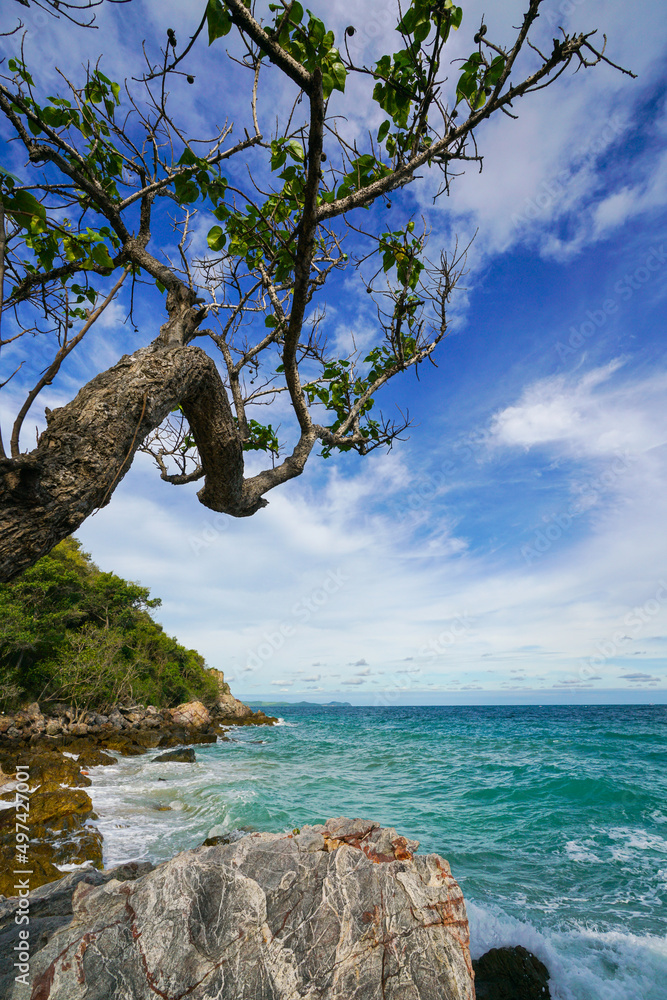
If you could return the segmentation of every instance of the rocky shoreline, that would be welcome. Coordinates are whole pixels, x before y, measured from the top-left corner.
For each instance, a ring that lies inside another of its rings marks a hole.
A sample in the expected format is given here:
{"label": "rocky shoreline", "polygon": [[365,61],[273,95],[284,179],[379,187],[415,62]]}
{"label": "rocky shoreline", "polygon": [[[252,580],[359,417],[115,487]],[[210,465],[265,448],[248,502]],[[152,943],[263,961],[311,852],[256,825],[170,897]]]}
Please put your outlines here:
{"label": "rocky shoreline", "polygon": [[[218,996],[233,1000],[404,1000],[549,1000],[548,970],[522,947],[493,949],[471,963],[465,903],[446,861],[436,855],[414,856],[418,844],[370,821],[339,819],[286,834],[251,833],[233,843],[219,837],[155,867],[149,862],[129,863],[107,872],[103,869],[102,840],[89,794],[88,768],[116,763],[117,757],[163,751],[154,756],[193,760],[193,745],[224,740],[229,726],[274,724],[277,720],[248,708],[223,689],[212,709],[196,701],[165,709],[125,704],[104,715],[57,706],[46,716],[37,704],[0,719],[0,963],[0,995],[23,1000],[29,985],[31,1000],[101,1000],[188,996],[195,1000]],[[15,830],[17,817],[26,820],[30,838],[22,857],[30,859],[29,879],[22,880]],[[29,914],[29,937],[19,924],[23,914]],[[17,807],[23,796],[30,808],[21,818]],[[15,891],[28,883],[28,903]],[[67,873],[61,867],[82,865]]]}
{"label": "rocky shoreline", "polygon": [[[277,720],[260,712],[255,712],[229,694],[224,693],[210,710],[200,702],[186,703],[171,709],[158,709],[153,706],[133,705],[118,706],[107,715],[93,712],[77,713],[68,706],[57,706],[46,716],[37,703],[11,715],[0,715],[0,895],[7,896],[13,893],[16,846],[16,800],[22,785],[27,807],[25,813],[31,869],[30,890],[62,877],[62,866],[86,864],[102,870],[102,836],[93,824],[96,817],[90,797],[84,789],[92,783],[87,773],[90,767],[114,764],[118,756],[133,756],[180,746],[215,742],[225,738],[230,726],[274,724]],[[16,780],[19,767],[29,780],[22,782]]]}

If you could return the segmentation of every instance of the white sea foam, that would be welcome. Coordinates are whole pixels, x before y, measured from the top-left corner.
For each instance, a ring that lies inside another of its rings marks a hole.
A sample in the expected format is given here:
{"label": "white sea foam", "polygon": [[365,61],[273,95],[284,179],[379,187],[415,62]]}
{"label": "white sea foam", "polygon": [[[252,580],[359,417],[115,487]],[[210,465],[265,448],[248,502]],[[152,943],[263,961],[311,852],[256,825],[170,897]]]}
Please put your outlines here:
{"label": "white sea foam", "polygon": [[87,861],[80,863],[71,863],[54,865],[58,870],[64,873],[81,870],[89,870],[93,869],[91,862]]}
{"label": "white sea foam", "polygon": [[587,840],[582,844],[575,841],[568,841],[565,845],[565,851],[572,860],[578,862],[594,862],[598,863],[602,861],[590,848],[595,845],[593,841]]}
{"label": "white sea foam", "polygon": [[657,984],[664,983],[667,973],[667,939],[650,935],[642,936],[614,931],[601,932],[583,927],[566,930],[540,930],[507,914],[498,906],[478,904],[471,900],[467,905],[471,929],[471,953],[476,959],[493,947],[522,945],[544,962],[551,974],[550,988],[553,1000],[650,1000],[658,997]]}

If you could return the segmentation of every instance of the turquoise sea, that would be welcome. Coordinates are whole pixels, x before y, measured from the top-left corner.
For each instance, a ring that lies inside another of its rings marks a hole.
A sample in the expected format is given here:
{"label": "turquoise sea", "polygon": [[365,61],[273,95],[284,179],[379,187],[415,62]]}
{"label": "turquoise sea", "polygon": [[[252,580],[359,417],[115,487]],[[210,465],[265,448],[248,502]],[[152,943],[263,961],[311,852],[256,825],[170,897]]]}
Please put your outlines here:
{"label": "turquoise sea", "polygon": [[369,817],[420,841],[423,852],[437,852],[448,859],[467,899],[474,958],[495,945],[522,943],[539,956],[552,972],[552,995],[560,1000],[658,1000],[667,995],[667,706],[329,708],[282,707],[280,726],[230,730],[231,741],[196,747],[197,764],[153,764],[150,757],[122,758],[116,766],[93,769],[91,793],[104,837],[106,866],[133,859],[163,860],[211,835],[242,829],[281,831],[338,815]]}

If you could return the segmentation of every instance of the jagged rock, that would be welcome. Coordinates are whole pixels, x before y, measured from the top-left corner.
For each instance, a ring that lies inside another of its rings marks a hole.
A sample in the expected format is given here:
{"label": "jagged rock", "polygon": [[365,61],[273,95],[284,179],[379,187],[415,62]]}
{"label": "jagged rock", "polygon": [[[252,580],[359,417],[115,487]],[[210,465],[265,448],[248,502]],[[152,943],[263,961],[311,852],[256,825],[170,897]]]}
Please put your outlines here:
{"label": "jagged rock", "polygon": [[[228,845],[202,847],[183,853],[133,882],[78,883],[72,899],[73,921],[55,931],[43,948],[31,957],[32,996],[57,1000],[106,1000],[121,996],[137,1000],[184,996],[191,1000],[389,1000],[475,1000],[468,944],[468,926],[462,894],[446,863],[436,855],[411,857],[413,843],[368,821],[337,821],[293,835],[254,833]],[[24,1000],[25,986],[11,982],[7,1000]],[[324,849],[313,849],[313,834],[321,836]]]}
{"label": "jagged rock", "polygon": [[198,701],[188,703],[184,703],[171,710],[171,718],[174,723],[181,726],[196,728],[209,725],[211,720],[208,710],[202,703]]}
{"label": "jagged rock", "polygon": [[187,762],[192,763],[196,761],[195,751],[190,748],[189,749],[185,749],[168,752],[157,757],[153,758],[153,762]]}
{"label": "jagged rock", "polygon": [[218,700],[221,696],[230,694],[231,693],[229,685],[224,678],[224,672],[216,668],[209,668],[209,673],[212,675],[216,682],[218,691]]}
{"label": "jagged rock", "polygon": [[50,719],[46,725],[46,734],[49,736],[53,736],[57,735],[61,733],[63,728],[62,724],[59,720],[55,719]]}
{"label": "jagged rock", "polygon": [[473,962],[477,1000],[550,1000],[549,973],[545,965],[531,953],[521,946],[492,949]]}
{"label": "jagged rock", "polygon": [[[44,947],[57,929],[70,923],[72,916],[72,895],[77,885],[82,882],[92,885],[100,885],[114,878],[119,882],[138,878],[152,870],[153,866],[148,861],[129,863],[109,871],[98,871],[94,869],[81,870],[67,874],[55,882],[50,882],[30,892],[30,947],[31,953]],[[15,959],[14,947],[19,941],[19,927],[15,922],[17,899],[13,897],[5,900],[0,899],[0,997],[7,997],[16,972],[13,963]]]}
{"label": "jagged rock", "polygon": [[216,710],[218,715],[224,719],[237,719],[246,718],[253,715],[252,709],[237,699],[230,693],[220,693],[216,702]]}

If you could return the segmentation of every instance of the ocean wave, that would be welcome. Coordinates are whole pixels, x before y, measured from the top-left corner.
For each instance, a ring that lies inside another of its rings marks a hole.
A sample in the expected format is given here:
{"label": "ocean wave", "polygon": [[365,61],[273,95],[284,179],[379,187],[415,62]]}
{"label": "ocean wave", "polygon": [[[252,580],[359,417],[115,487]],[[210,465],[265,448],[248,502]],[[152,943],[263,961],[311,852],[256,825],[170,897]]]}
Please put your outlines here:
{"label": "ocean wave", "polygon": [[653,935],[642,936],[618,931],[600,931],[582,926],[564,930],[540,929],[527,922],[520,921],[504,912],[501,907],[468,901],[467,907],[471,931],[471,951],[473,958],[478,958],[491,948],[522,945],[544,962],[551,975],[550,987],[553,1000],[647,1000],[658,995],[667,974],[667,940]]}

